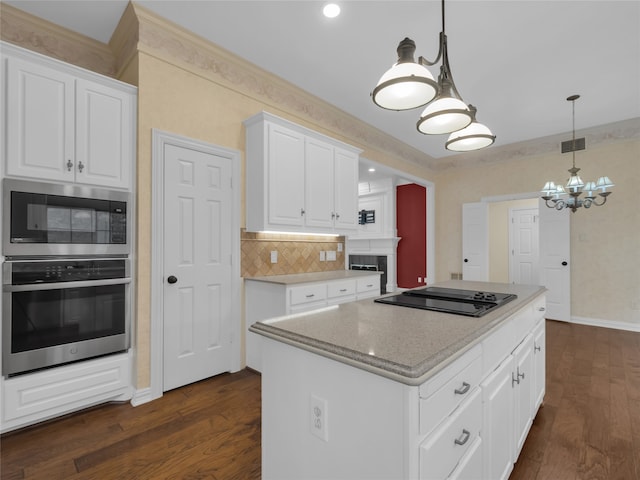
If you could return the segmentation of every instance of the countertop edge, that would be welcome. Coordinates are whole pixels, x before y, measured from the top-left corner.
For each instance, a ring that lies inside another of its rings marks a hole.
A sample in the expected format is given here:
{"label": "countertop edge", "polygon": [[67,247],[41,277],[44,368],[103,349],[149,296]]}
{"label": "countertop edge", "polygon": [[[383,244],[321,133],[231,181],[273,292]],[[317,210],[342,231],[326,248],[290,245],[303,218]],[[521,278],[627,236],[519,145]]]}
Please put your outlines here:
{"label": "countertop edge", "polygon": [[352,350],[281,329],[270,323],[257,322],[248,329],[252,332],[293,346],[390,379],[407,385],[414,386],[420,385],[471,349],[480,343],[516,312],[530,304],[537,298],[545,293],[546,289],[542,287],[528,296],[516,305],[508,304],[504,306],[505,310],[501,316],[451,345],[446,351],[442,351],[413,366],[402,365],[391,361],[371,356]]}

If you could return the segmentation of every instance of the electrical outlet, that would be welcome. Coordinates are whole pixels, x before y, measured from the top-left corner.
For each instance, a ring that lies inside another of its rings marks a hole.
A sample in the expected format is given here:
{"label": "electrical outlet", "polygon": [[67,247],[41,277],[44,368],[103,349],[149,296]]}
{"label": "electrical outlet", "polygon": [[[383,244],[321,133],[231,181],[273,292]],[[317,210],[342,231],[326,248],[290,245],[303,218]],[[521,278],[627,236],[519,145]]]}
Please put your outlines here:
{"label": "electrical outlet", "polygon": [[326,252],[326,257],[327,261],[336,261],[337,256],[336,255],[336,251],[332,251],[332,250]]}
{"label": "electrical outlet", "polygon": [[422,277],[418,277],[417,280],[418,284],[421,284],[422,282]]}
{"label": "electrical outlet", "polygon": [[278,260],[278,254],[277,250],[275,251],[271,251],[270,254],[270,260],[272,264],[276,264]]}
{"label": "electrical outlet", "polygon": [[318,397],[314,395],[311,395],[310,400],[310,429],[311,433],[327,443],[328,441],[328,405],[327,400]]}

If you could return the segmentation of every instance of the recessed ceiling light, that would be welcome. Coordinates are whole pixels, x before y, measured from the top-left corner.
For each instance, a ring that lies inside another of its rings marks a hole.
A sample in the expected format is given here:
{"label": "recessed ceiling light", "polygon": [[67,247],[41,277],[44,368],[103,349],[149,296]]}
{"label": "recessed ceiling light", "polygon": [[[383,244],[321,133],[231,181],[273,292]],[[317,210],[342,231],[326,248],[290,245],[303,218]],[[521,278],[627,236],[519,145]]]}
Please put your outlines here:
{"label": "recessed ceiling light", "polygon": [[339,5],[332,3],[327,3],[323,8],[323,14],[328,18],[333,18],[337,17],[340,13],[340,9]]}
{"label": "recessed ceiling light", "polygon": [[375,168],[369,168],[368,171],[371,172],[375,172],[376,171]]}

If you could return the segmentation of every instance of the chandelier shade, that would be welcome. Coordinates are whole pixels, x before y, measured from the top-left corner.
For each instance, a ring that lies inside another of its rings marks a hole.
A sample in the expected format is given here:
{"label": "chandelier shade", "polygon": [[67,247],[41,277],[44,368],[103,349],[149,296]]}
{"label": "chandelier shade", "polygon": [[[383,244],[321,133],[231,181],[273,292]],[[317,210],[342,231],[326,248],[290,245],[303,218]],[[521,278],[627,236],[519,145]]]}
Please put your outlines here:
{"label": "chandelier shade", "polygon": [[[575,152],[577,149],[575,135],[575,102],[581,95],[572,95],[566,99],[572,102],[573,119],[572,162],[572,168],[569,169],[570,176],[565,187],[552,181],[547,181],[544,185],[541,191],[541,196],[548,208],[553,208],[557,210],[561,210],[567,208],[575,213],[579,207],[589,208],[593,205],[597,206],[601,206],[605,204],[608,196],[613,192],[606,190],[615,186],[607,176],[602,176],[598,178],[597,182],[592,181],[584,182],[578,174],[580,168],[575,167]],[[598,203],[598,197],[602,198],[602,202]],[[584,197],[580,196],[584,193]]]}
{"label": "chandelier shade", "polygon": [[438,92],[438,85],[428,69],[414,60],[415,44],[412,39],[406,38],[397,47],[398,57],[398,62],[383,74],[372,93],[372,98],[375,104],[385,109],[398,111],[418,108],[430,102]]}

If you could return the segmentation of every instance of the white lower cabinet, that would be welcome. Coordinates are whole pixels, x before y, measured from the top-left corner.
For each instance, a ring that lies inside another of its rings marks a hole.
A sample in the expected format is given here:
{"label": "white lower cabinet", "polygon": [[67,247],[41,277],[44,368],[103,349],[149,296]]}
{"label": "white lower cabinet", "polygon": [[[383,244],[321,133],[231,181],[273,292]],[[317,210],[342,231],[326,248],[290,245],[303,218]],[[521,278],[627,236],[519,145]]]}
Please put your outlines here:
{"label": "white lower cabinet", "polygon": [[476,388],[473,392],[445,421],[440,427],[420,445],[420,479],[443,479],[448,477],[460,462],[469,449],[479,438],[482,421],[482,401],[480,389]]}
{"label": "white lower cabinet", "polygon": [[[544,295],[521,308],[502,322],[500,326],[420,385],[409,385],[365,371],[270,338],[263,338],[262,409],[263,478],[276,480],[310,478],[437,480],[493,480],[508,479],[544,393],[544,322],[543,317]],[[326,431],[318,432],[312,407],[319,403],[323,411]]]}
{"label": "white lower cabinet", "polygon": [[122,353],[92,360],[88,360],[2,380],[4,404],[2,412],[2,426],[0,430],[4,432],[42,421],[110,400],[128,400],[132,397],[131,360],[129,353]]}
{"label": "white lower cabinet", "polygon": [[[380,274],[376,274],[298,284],[291,284],[254,280],[250,278],[245,278],[245,316],[247,329],[256,322],[271,318],[300,313],[338,304],[374,297],[380,295]],[[247,330],[246,341],[246,360],[247,366],[261,372],[261,336]]]}
{"label": "white lower cabinet", "polygon": [[515,313],[481,343],[466,353],[426,383],[420,386],[420,434],[427,434],[426,438],[421,437],[419,478],[423,480],[451,478],[499,480],[508,478],[523,446],[538,408],[544,395],[545,369],[544,351],[545,325],[543,315],[545,298],[541,297]]}
{"label": "white lower cabinet", "polygon": [[[481,384],[483,403],[483,444],[484,470],[483,479],[507,479],[510,474],[523,446],[544,395],[545,371],[544,349],[545,325],[543,316],[544,308],[544,297],[538,301],[514,315],[512,326],[506,325],[500,329],[500,335],[513,337],[511,344],[515,345],[496,369],[491,372]],[[489,338],[484,344],[496,348]]]}
{"label": "white lower cabinet", "polygon": [[484,462],[482,478],[494,480],[507,479],[513,467],[513,438],[514,410],[512,376],[513,359],[510,355],[500,365],[482,384],[483,408],[483,426],[482,435],[484,454]]}

